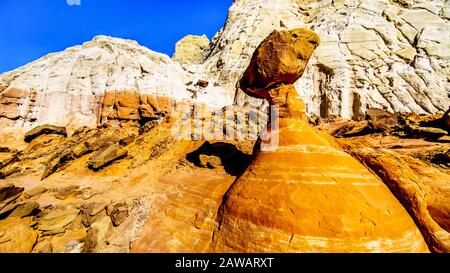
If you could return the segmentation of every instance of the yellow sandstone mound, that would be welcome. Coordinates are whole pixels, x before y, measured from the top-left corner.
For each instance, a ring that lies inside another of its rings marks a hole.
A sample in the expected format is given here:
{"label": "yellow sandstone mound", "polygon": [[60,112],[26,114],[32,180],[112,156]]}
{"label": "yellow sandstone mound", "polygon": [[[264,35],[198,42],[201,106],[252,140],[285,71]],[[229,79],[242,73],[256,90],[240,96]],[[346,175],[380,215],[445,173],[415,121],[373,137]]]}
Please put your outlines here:
{"label": "yellow sandstone mound", "polygon": [[[307,121],[303,102],[292,85],[292,80],[300,77],[319,42],[318,36],[310,30],[301,29],[289,32],[273,33],[259,47],[252,63],[241,81],[241,87],[250,95],[266,98],[272,106],[278,108],[279,116],[272,120],[272,124],[279,124],[271,129],[269,140],[278,139],[279,145],[274,147],[265,142],[261,144],[260,152],[249,168],[233,185],[226,195],[218,215],[218,226],[215,231],[211,248],[211,252],[427,252],[428,248],[419,230],[410,216],[384,183],[354,158],[337,148],[323,135],[311,127]],[[285,71],[298,71],[296,76],[294,72],[288,77],[277,78],[277,75],[286,75]],[[279,45],[275,54],[264,50]],[[287,58],[291,61],[292,68],[285,67]],[[265,74],[260,71],[272,71]],[[266,79],[264,75],[272,75]]]}

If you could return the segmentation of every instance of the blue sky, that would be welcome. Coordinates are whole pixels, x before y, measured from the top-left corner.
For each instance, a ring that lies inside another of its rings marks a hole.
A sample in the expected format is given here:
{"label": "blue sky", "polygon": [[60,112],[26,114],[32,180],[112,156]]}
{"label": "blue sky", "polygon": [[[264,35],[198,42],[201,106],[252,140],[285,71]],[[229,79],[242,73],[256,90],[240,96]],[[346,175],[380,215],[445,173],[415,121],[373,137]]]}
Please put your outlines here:
{"label": "blue sky", "polygon": [[[222,27],[226,19],[228,9],[233,0],[0,0],[0,25],[2,29],[2,40],[0,44],[0,73],[14,69],[51,52],[61,51],[68,47],[79,44],[92,39],[96,35],[105,35],[136,40],[141,44],[155,51],[165,53],[171,56],[177,41],[187,34],[205,34],[210,38]],[[70,6],[67,2],[76,2],[81,1],[81,5]]]}

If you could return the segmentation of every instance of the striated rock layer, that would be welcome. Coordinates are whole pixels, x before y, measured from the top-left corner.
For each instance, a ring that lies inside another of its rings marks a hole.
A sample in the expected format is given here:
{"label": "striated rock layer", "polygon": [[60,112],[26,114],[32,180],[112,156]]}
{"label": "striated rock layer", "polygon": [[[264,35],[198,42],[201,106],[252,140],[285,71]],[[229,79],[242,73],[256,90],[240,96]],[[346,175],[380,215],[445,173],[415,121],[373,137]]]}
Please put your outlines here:
{"label": "striated rock layer", "polygon": [[[450,174],[422,162],[418,159],[407,155],[402,155],[395,151],[390,151],[384,147],[372,147],[363,139],[357,139],[349,140],[345,139],[340,141],[343,148],[364,164],[370,168],[382,179],[412,216],[424,236],[431,251],[436,252],[446,253],[450,252],[450,204],[449,200],[450,194],[450,190],[448,186],[448,181],[450,181]],[[424,144],[419,150],[424,150]]]}
{"label": "striated rock layer", "polygon": [[[272,135],[279,134],[280,146],[272,151],[264,151],[264,143],[261,152],[243,176],[235,182],[228,194],[218,217],[219,226],[214,236],[213,251],[222,252],[422,252],[429,250],[420,232],[407,212],[385,184],[349,155],[337,149],[324,137],[311,128],[304,117],[287,115],[279,119],[279,131],[272,131]],[[293,96],[297,94],[293,86],[282,86],[272,92],[286,92]]]}

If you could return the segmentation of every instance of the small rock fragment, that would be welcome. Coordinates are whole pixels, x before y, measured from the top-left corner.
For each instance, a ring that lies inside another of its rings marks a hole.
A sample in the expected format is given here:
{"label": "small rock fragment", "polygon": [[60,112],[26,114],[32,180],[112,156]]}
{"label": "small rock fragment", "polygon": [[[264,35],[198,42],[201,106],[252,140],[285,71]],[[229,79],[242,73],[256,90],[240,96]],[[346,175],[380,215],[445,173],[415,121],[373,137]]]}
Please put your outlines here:
{"label": "small rock fragment", "polygon": [[38,229],[42,231],[50,231],[65,227],[71,223],[78,215],[80,211],[77,209],[66,209],[68,210],[61,209],[57,209],[52,211],[40,220],[38,225]]}
{"label": "small rock fragment", "polygon": [[105,216],[97,221],[92,225],[88,231],[87,236],[84,247],[84,252],[92,253],[93,252],[99,252],[106,244],[108,239],[111,235],[113,230],[113,226],[110,217]]}
{"label": "small rock fragment", "polygon": [[65,128],[51,125],[43,125],[37,127],[26,133],[24,140],[25,142],[29,143],[36,138],[42,135],[54,134],[59,135],[63,135],[61,136],[67,137],[67,133]]}
{"label": "small rock fragment", "polygon": [[19,217],[21,218],[26,217],[31,215],[36,214],[40,206],[37,202],[28,202],[30,203],[25,203],[20,205],[16,208],[14,210],[9,216],[10,217]]}
{"label": "small rock fragment", "polygon": [[219,157],[215,156],[211,156],[203,155],[203,154],[199,156],[200,162],[200,166],[203,167],[213,169],[220,167],[222,164],[221,160]]}
{"label": "small rock fragment", "polygon": [[95,154],[93,156],[90,160],[88,164],[89,168],[90,168],[94,170],[98,170],[106,166],[115,161],[123,158],[127,156],[128,155],[128,151],[124,149],[118,144],[115,144],[110,146],[104,150],[101,150]]}
{"label": "small rock fragment", "polygon": [[0,188],[0,210],[2,209],[10,203],[14,201],[19,198],[22,194],[24,190],[24,188],[16,187],[12,184],[8,184],[8,185],[1,187]]}
{"label": "small rock fragment", "polygon": [[31,197],[37,196],[47,191],[47,188],[45,186],[41,185],[39,186],[38,186],[29,190],[25,191],[25,195],[30,198]]}
{"label": "small rock fragment", "polygon": [[122,224],[129,215],[129,211],[128,206],[124,203],[120,203],[115,205],[109,215],[110,215],[112,221],[114,225],[114,226],[118,226]]}
{"label": "small rock fragment", "polygon": [[439,128],[427,127],[417,127],[413,126],[409,129],[411,129],[410,135],[411,137],[420,138],[438,139],[449,134],[444,130]]}

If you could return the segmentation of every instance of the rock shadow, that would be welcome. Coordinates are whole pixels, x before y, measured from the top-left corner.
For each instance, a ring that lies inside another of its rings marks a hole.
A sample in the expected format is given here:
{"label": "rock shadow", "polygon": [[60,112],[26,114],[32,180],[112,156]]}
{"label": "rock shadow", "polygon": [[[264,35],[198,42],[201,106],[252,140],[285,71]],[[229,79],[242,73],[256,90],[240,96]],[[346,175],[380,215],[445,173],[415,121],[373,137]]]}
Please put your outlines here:
{"label": "rock shadow", "polygon": [[200,155],[215,156],[219,157],[221,159],[222,165],[227,173],[233,176],[238,176],[242,175],[251,163],[253,158],[252,155],[245,153],[238,149],[235,145],[227,143],[220,142],[214,143],[205,142],[200,148],[193,152],[187,154],[186,159],[197,166],[201,166],[200,159]]}

